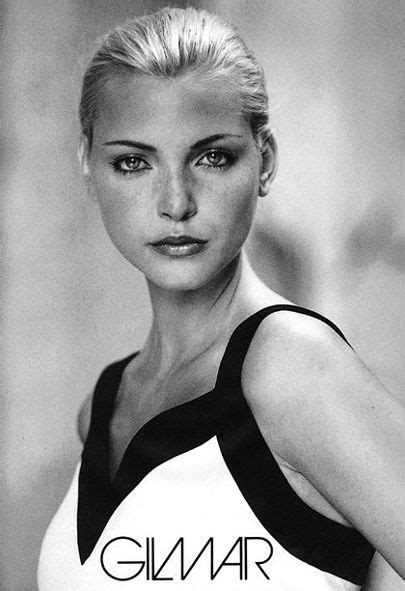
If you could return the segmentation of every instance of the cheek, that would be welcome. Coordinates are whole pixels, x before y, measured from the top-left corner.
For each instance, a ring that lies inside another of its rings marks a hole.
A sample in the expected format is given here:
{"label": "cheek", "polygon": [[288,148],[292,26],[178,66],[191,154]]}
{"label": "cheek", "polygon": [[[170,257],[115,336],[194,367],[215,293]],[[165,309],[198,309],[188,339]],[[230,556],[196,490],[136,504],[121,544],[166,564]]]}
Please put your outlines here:
{"label": "cheek", "polygon": [[251,171],[247,171],[247,174],[237,180],[239,182],[230,184],[221,194],[219,198],[220,210],[218,213],[218,223],[227,229],[227,233],[230,233],[235,241],[244,240],[248,234],[254,218],[258,197],[258,183],[255,176],[253,176]]}
{"label": "cheek", "polygon": [[118,187],[107,182],[103,179],[100,179],[94,183],[94,190],[102,219],[106,230],[113,243],[122,251],[130,243],[135,243],[145,227],[145,213],[142,207],[143,200],[133,194],[133,192],[129,195],[125,187]]}

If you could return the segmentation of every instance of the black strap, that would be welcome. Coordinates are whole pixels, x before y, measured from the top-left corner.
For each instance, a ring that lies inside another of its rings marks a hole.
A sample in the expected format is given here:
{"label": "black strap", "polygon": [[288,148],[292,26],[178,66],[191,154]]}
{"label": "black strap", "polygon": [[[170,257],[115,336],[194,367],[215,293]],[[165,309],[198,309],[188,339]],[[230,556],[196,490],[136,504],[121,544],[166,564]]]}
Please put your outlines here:
{"label": "black strap", "polygon": [[98,433],[106,429],[109,424],[114,407],[115,399],[122,375],[127,365],[138,353],[138,351],[126,357],[107,366],[102,372],[96,384],[93,396],[92,404],[90,430]]}
{"label": "black strap", "polygon": [[230,339],[220,365],[216,384],[216,388],[227,389],[238,387],[241,381],[241,376],[243,364],[252,339],[261,322],[268,316],[273,313],[280,311],[289,311],[299,313],[316,318],[330,326],[345,342],[349,344],[340,329],[331,321],[318,313],[299,306],[287,304],[279,304],[266,307],[253,314],[240,324],[233,333]]}

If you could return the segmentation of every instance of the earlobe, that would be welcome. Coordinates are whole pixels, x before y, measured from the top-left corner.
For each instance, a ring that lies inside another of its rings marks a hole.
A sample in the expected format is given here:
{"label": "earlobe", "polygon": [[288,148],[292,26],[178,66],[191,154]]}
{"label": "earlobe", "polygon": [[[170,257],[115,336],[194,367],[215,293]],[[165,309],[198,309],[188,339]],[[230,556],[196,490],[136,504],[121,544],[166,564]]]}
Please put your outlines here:
{"label": "earlobe", "polygon": [[261,173],[260,179],[259,190],[259,197],[264,197],[268,195],[270,187],[271,181],[271,171],[266,171]]}
{"label": "earlobe", "polygon": [[269,192],[271,183],[273,180],[276,173],[278,160],[277,155],[277,147],[274,139],[271,135],[271,141],[266,142],[265,150],[262,150],[262,167],[260,176],[259,191],[259,197],[265,197]]}

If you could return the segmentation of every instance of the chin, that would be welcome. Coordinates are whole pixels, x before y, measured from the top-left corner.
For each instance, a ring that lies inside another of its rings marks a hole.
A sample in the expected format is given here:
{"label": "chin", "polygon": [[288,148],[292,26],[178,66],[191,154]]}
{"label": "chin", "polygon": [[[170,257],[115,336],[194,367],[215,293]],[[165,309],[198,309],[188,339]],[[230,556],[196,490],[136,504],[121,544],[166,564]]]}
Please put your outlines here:
{"label": "chin", "polygon": [[156,273],[145,276],[148,281],[161,289],[176,291],[192,291],[203,287],[210,281],[211,277],[197,271],[198,272],[182,273],[168,273],[160,274]]}
{"label": "chin", "polygon": [[177,291],[191,291],[200,289],[214,281],[220,276],[221,272],[227,265],[214,264],[210,264],[205,261],[205,264],[196,264],[196,261],[188,261],[182,260],[168,266],[166,265],[153,268],[148,270],[151,272],[143,271],[147,280],[158,287],[162,289]]}

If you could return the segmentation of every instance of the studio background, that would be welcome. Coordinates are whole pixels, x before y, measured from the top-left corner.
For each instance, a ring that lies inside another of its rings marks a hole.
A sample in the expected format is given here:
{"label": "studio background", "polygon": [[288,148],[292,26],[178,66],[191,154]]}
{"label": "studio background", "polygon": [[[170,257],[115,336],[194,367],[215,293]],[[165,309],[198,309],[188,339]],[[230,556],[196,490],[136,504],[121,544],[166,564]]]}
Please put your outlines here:
{"label": "studio background", "polygon": [[[79,129],[76,114],[81,73],[96,46],[94,40],[112,26],[130,16],[152,11],[166,4],[181,6],[186,3],[130,0],[4,0],[0,2],[1,18],[1,217],[1,243],[4,255],[1,264],[1,435],[2,439],[1,522],[1,588],[7,591],[33,591],[41,539],[68,486],[81,450],[76,431],[77,410],[106,364],[141,347],[151,318],[144,279],[110,245],[99,218],[96,204],[87,196],[75,153]],[[269,198],[262,200],[249,245],[250,256],[258,272],[274,289],[298,304],[317,310],[337,323],[364,360],[390,390],[405,402],[405,266],[404,65],[405,4],[398,0],[254,0],[201,0],[187,3],[213,10],[235,22],[265,68],[272,105],[272,120],[280,151],[280,168]]]}

